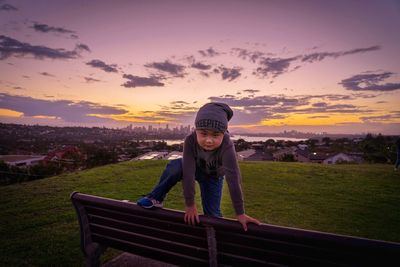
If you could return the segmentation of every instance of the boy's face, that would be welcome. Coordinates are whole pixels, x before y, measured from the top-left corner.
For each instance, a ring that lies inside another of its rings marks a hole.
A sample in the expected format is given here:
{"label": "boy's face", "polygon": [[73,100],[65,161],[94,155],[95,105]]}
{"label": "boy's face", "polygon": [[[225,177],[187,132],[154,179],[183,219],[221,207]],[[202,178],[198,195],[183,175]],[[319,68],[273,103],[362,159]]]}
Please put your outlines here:
{"label": "boy's face", "polygon": [[217,149],[221,144],[223,140],[224,134],[224,133],[212,131],[211,130],[199,129],[200,130],[196,130],[197,141],[200,146],[201,147],[205,150],[209,151]]}

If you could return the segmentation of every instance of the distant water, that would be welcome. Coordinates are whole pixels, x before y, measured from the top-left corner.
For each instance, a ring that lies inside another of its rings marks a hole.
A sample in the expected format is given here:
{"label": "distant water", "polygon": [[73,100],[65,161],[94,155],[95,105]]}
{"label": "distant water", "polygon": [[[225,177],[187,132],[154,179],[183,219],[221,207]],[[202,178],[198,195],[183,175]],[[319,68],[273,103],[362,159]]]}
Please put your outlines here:
{"label": "distant water", "polygon": [[[253,136],[239,135],[235,135],[230,139],[234,140],[243,139],[248,142],[264,142],[268,140],[268,139],[272,139],[275,141],[283,140],[286,141],[293,141],[295,142],[307,140],[306,138],[299,138],[279,137],[271,137]],[[180,144],[184,142],[184,140],[177,140],[167,139],[163,140],[159,139],[155,139],[151,140],[145,140],[148,141],[163,141],[167,143],[167,145],[171,145]]]}
{"label": "distant water", "polygon": [[167,143],[167,145],[171,145],[180,144],[184,142],[184,139],[180,140],[182,139],[175,140],[171,139],[153,139],[149,140],[143,140],[148,142],[152,141],[156,142],[160,142],[162,141]]}
{"label": "distant water", "polygon": [[261,136],[254,136],[238,135],[234,135],[234,136],[230,138],[233,140],[243,139],[248,142],[264,142],[270,139],[273,139],[274,141],[278,141],[282,140],[287,141],[293,141],[295,142],[308,140],[305,138],[298,138],[280,137]]}

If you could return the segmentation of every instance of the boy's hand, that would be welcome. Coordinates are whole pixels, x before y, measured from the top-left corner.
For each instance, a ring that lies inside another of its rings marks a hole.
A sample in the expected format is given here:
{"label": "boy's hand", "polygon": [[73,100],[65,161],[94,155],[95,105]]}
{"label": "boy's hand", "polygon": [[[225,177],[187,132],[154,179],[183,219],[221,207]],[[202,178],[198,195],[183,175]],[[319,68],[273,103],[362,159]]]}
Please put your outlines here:
{"label": "boy's hand", "polygon": [[237,215],[237,220],[242,224],[244,231],[247,231],[247,223],[254,223],[258,225],[262,224],[260,222],[260,221],[245,214],[240,214],[242,215]]}
{"label": "boy's hand", "polygon": [[197,223],[195,222],[200,223],[199,217],[197,211],[196,204],[194,204],[194,205],[190,207],[186,206],[186,209],[184,219],[185,223],[192,225],[194,225]]}

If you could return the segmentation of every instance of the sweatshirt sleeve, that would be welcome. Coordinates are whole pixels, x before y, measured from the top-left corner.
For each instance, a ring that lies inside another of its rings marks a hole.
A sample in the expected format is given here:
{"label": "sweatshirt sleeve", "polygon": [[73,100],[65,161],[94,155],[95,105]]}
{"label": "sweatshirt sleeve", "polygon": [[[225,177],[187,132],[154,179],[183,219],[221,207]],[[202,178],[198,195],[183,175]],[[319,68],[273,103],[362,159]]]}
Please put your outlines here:
{"label": "sweatshirt sleeve", "polygon": [[183,176],[182,178],[183,192],[186,206],[193,206],[195,202],[195,176],[196,164],[194,156],[195,143],[191,135],[186,137],[184,142],[182,163],[183,165]]}
{"label": "sweatshirt sleeve", "polygon": [[222,158],[222,163],[225,173],[226,180],[228,185],[233,207],[237,215],[244,214],[244,206],[243,195],[241,185],[241,175],[236,155],[235,149],[233,144],[230,140],[227,148],[223,151]]}

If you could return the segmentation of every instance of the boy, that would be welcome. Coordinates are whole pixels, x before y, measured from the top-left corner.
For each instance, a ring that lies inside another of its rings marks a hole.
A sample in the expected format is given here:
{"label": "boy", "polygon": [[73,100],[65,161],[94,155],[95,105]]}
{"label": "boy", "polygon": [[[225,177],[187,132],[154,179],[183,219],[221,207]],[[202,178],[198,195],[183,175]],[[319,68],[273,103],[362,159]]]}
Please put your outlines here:
{"label": "boy", "polygon": [[247,231],[247,223],[251,223],[260,224],[260,222],[244,213],[244,209],[243,196],[241,186],[241,177],[234,146],[227,132],[228,122],[233,117],[233,112],[227,104],[221,103],[208,103],[200,108],[196,116],[195,123],[196,131],[186,137],[184,143],[183,158],[171,161],[167,166],[162,175],[159,182],[155,187],[152,192],[137,201],[137,204],[145,208],[162,207],[162,202],[166,195],[177,182],[182,180],[185,202],[185,214],[184,219],[186,223],[193,225],[199,222],[199,218],[196,205],[194,198],[195,194],[195,181],[196,179],[200,186],[202,205],[204,214],[212,216],[222,217],[220,206],[224,175],[227,181],[233,206],[237,216],[237,220],[241,223],[245,231]]}

